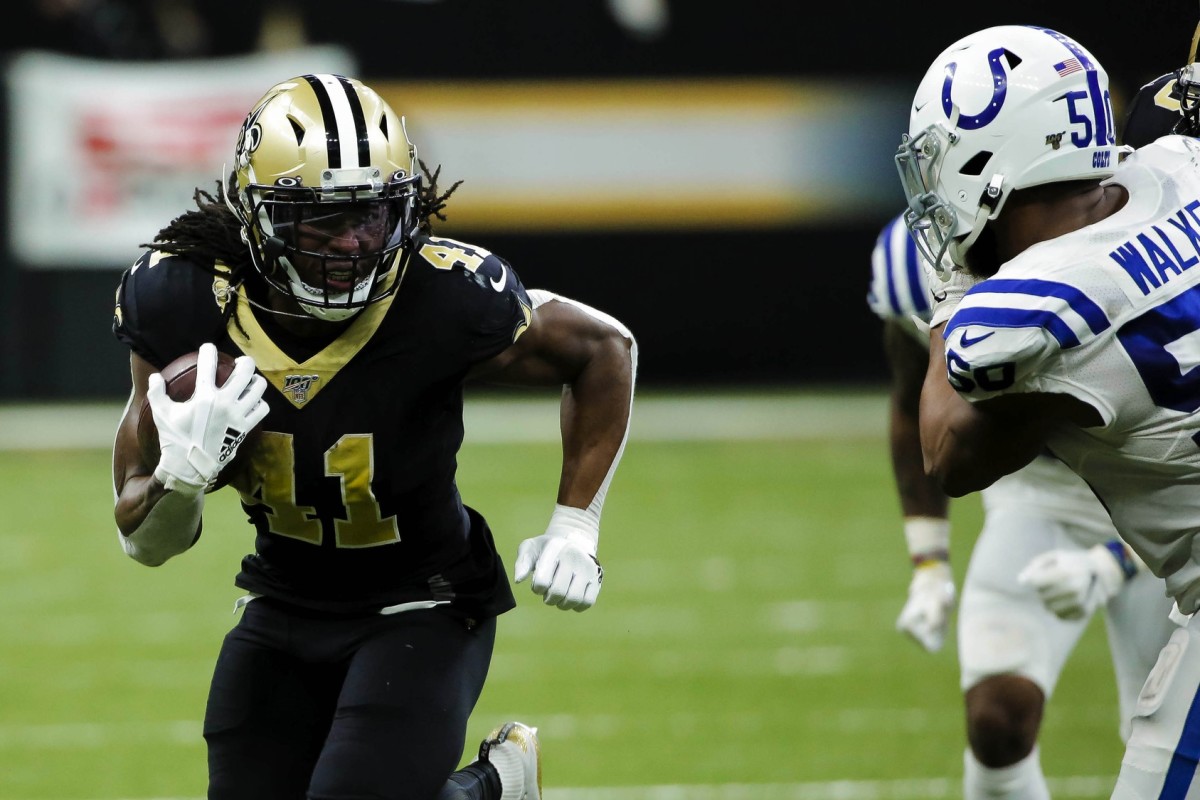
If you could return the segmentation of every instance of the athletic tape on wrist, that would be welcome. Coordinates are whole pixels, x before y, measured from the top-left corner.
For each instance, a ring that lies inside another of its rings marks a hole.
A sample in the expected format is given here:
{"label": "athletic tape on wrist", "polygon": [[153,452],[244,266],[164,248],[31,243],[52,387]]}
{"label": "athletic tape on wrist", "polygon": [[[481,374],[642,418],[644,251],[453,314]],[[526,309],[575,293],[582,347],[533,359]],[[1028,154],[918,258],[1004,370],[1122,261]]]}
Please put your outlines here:
{"label": "athletic tape on wrist", "polygon": [[949,560],[950,524],[948,519],[933,517],[907,517],[904,522],[904,532],[909,554],[914,567],[930,562],[945,562]]}

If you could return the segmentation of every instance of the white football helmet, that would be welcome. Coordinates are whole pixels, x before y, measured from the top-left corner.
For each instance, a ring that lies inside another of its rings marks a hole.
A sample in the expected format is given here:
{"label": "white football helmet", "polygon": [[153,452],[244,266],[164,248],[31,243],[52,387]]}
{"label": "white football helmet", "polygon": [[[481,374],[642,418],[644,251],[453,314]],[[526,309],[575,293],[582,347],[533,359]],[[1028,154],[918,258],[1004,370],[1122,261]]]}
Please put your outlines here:
{"label": "white football helmet", "polygon": [[1112,175],[1125,148],[1116,146],[1107,73],[1094,57],[1074,40],[1050,29],[1028,26],[997,26],[973,33],[947,48],[929,67],[913,99],[908,133],[903,138],[895,158],[909,206],[904,219],[922,254],[944,279],[950,270],[964,267],[966,253],[990,220],[996,218],[1012,191],[1050,182],[1105,178]]}
{"label": "white football helmet", "polygon": [[418,224],[417,208],[420,185],[415,148],[408,139],[402,120],[375,91],[356,80],[333,74],[307,74],[276,84],[257,102],[240,129],[227,204],[239,220],[253,263],[271,286],[294,299],[307,314],[326,321],[342,321],[394,292],[399,281],[391,278]]}

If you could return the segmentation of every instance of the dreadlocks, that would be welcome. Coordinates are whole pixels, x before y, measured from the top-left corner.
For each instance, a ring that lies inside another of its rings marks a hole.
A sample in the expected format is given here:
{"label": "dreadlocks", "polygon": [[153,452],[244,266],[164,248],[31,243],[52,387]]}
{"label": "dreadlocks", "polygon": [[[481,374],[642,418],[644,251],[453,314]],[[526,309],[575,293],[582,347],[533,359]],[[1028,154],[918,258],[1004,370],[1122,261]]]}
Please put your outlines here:
{"label": "dreadlocks", "polygon": [[431,174],[425,163],[418,158],[419,166],[426,180],[422,183],[418,195],[418,205],[419,231],[428,234],[433,232],[431,217],[435,217],[444,222],[447,218],[442,212],[448,199],[461,184],[462,180],[457,181],[442,195],[437,195],[437,181],[440,175],[441,164]]}
{"label": "dreadlocks", "polygon": [[[192,195],[196,208],[183,213],[158,232],[153,243],[139,245],[172,255],[186,256],[202,269],[213,272],[215,262],[220,261],[230,268],[238,283],[242,281],[251,262],[245,243],[241,239],[239,222],[222,200],[198,187]],[[218,181],[216,190],[219,196],[223,189]]]}

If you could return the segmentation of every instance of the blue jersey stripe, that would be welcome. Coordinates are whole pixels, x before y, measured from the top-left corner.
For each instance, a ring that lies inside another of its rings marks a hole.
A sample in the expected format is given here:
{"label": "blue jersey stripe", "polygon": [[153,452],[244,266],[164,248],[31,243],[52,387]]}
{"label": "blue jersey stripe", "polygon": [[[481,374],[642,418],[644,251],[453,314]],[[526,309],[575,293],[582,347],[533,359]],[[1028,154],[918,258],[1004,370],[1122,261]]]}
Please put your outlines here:
{"label": "blue jersey stripe", "polygon": [[897,290],[895,278],[895,264],[892,255],[891,241],[894,235],[894,229],[895,221],[882,232],[880,243],[884,259],[884,278],[888,294],[890,308],[897,315],[903,313],[903,308]]}
{"label": "blue jersey stripe", "polygon": [[947,340],[954,330],[974,324],[1005,328],[1043,328],[1056,338],[1063,349],[1077,347],[1080,343],[1074,331],[1056,314],[1046,310],[978,307],[969,307],[957,309],[943,332],[943,338]]}
{"label": "blue jersey stripe", "polygon": [[930,312],[930,297],[926,290],[923,271],[921,267],[915,241],[900,221],[905,238],[905,270],[909,279],[908,283],[913,307],[920,313]]}
{"label": "blue jersey stripe", "polygon": [[903,222],[903,215],[899,215],[884,226],[876,239],[872,256],[872,278],[867,297],[869,306],[884,318],[907,318],[915,314],[927,319],[931,309],[931,303],[924,273],[916,245]]}
{"label": "blue jersey stripe", "polygon": [[1020,280],[992,278],[972,288],[971,293],[1022,294],[1040,297],[1052,297],[1063,301],[1077,314],[1082,317],[1093,334],[1098,334],[1110,328],[1110,323],[1102,308],[1076,287],[1057,282],[1037,279],[1024,279]]}
{"label": "blue jersey stripe", "polygon": [[1194,697],[1184,724],[1180,738],[1173,755],[1165,777],[1159,800],[1185,800],[1197,769],[1197,763],[1200,758],[1200,691]]}

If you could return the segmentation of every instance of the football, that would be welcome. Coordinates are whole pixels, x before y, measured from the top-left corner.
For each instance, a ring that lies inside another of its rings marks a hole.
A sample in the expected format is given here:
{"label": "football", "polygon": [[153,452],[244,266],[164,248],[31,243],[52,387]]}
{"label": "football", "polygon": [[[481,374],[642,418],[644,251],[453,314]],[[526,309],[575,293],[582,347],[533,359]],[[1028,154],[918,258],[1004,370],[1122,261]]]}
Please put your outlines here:
{"label": "football", "polygon": [[[198,353],[190,352],[179,357],[161,369],[167,395],[179,403],[190,399],[194,391]],[[157,465],[160,455],[158,432],[148,400],[144,398],[139,411],[137,427],[138,442],[145,464]],[[206,493],[224,487],[244,467],[261,434],[260,426],[247,433],[232,461],[222,468],[213,484],[207,488]],[[216,371],[216,385],[222,387],[235,367],[234,356],[218,351]]]}

